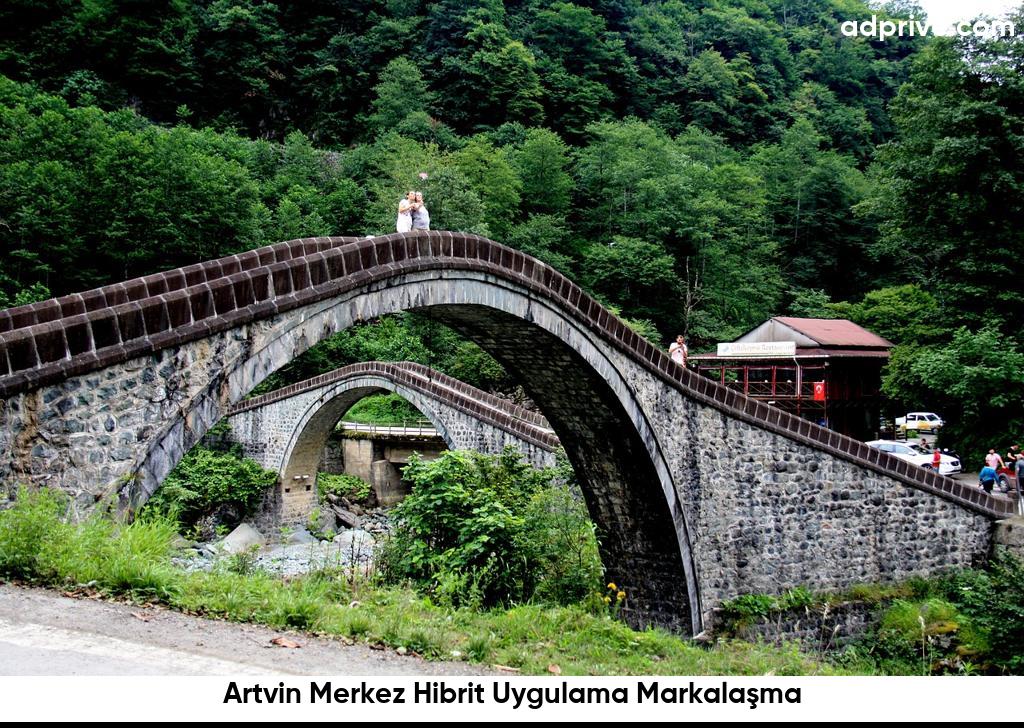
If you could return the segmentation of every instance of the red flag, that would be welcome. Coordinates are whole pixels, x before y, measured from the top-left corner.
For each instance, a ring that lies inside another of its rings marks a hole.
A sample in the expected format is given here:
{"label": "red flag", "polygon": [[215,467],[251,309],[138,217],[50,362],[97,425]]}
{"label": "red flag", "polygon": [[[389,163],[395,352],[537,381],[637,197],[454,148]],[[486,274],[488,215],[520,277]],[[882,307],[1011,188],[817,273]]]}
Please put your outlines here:
{"label": "red flag", "polygon": [[825,401],[826,397],[826,383],[823,381],[813,383],[813,401]]}

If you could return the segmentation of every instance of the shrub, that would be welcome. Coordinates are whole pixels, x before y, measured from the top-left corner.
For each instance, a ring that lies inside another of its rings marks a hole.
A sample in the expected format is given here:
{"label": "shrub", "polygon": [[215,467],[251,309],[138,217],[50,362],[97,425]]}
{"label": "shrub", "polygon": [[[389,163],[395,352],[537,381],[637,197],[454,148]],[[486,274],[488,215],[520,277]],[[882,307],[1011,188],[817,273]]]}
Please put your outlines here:
{"label": "shrub", "polygon": [[166,597],[174,591],[175,576],[169,560],[176,532],[175,523],[163,518],[151,518],[128,524],[120,524],[96,515],[77,525],[70,525],[63,520],[65,510],[61,496],[46,490],[37,492],[22,491],[13,507],[0,513],[0,575],[66,585],[89,584],[107,591]]}
{"label": "shrub", "polygon": [[946,597],[957,605],[960,611],[988,636],[989,652],[987,656],[998,670],[1019,674],[1024,673],[1024,562],[1007,551],[1001,549],[991,560],[987,570],[967,570],[956,573],[941,580],[939,586]]}
{"label": "shrub", "polygon": [[884,660],[894,660],[920,665],[920,673],[961,671],[969,663],[988,650],[986,635],[954,604],[943,599],[931,598],[920,601],[895,600],[883,616],[876,638],[876,654]]}
{"label": "shrub", "polygon": [[47,490],[34,491],[22,488],[12,508],[0,512],[0,574],[12,577],[33,578],[38,571],[40,555],[48,539],[59,540],[64,525],[61,519],[66,507],[61,498],[55,491]]}
{"label": "shrub", "polygon": [[455,605],[484,606],[537,599],[564,603],[580,599],[600,584],[601,570],[594,531],[582,505],[574,501],[553,470],[537,470],[528,465],[514,449],[507,449],[500,457],[462,451],[449,451],[429,464],[414,456],[403,475],[412,483],[412,492],[395,510],[396,530],[377,556],[382,575],[389,581],[409,580],[432,593],[437,600]]}
{"label": "shrub", "polygon": [[319,500],[322,504],[329,494],[346,498],[352,501],[363,501],[367,499],[371,491],[371,484],[357,476],[345,474],[338,474],[318,473],[317,480],[317,488]]}
{"label": "shrub", "polygon": [[535,581],[527,589],[532,588],[534,595],[542,601],[565,604],[583,601],[602,580],[603,572],[598,551],[594,525],[582,501],[574,497],[567,488],[555,485],[541,489],[532,496],[526,507],[524,527],[520,545],[537,567],[530,574]]}
{"label": "shrub", "polygon": [[183,524],[194,524],[220,509],[226,508],[236,511],[236,520],[254,507],[267,489],[277,484],[278,476],[275,472],[263,469],[257,462],[233,452],[223,452],[196,445],[167,477],[146,506],[147,512],[168,515]]}

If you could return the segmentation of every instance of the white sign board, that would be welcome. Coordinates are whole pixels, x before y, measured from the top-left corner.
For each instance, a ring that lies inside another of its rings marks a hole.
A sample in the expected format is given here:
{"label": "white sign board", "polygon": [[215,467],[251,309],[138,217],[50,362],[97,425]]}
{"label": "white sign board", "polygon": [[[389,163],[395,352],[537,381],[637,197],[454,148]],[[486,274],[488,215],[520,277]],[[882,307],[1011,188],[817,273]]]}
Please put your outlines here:
{"label": "white sign board", "polygon": [[722,357],[791,357],[796,355],[796,342],[748,342],[718,343],[717,348],[717,356]]}

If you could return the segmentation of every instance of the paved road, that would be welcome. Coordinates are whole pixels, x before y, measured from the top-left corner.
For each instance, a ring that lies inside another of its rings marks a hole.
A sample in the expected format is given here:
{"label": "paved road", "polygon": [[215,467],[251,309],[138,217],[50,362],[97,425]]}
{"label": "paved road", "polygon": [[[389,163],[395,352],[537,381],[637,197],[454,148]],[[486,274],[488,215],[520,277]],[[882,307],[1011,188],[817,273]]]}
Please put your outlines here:
{"label": "paved road", "polygon": [[[23,588],[0,584],[0,675],[256,675],[279,674],[312,675],[472,675],[490,672],[483,668],[455,662],[437,663],[359,645],[347,645],[335,640],[282,632],[259,626],[222,622],[187,616],[161,608],[147,608],[88,599],[72,599],[48,590]],[[271,640],[282,635],[302,645],[300,649],[272,646]]]}

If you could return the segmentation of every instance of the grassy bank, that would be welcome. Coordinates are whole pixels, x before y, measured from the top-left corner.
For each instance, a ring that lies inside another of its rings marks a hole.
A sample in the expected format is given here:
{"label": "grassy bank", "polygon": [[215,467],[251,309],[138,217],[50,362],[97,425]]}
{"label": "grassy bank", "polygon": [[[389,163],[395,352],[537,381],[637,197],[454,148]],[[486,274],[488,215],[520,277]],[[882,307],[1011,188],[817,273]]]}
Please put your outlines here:
{"label": "grassy bank", "polygon": [[14,507],[0,514],[0,577],[37,584],[161,604],[187,613],[349,638],[409,650],[430,659],[464,659],[485,665],[503,665],[530,674],[545,674],[553,664],[564,674],[837,674],[861,670],[841,669],[792,648],[780,648],[733,641],[702,648],[660,630],[634,631],[609,615],[591,613],[580,607],[547,607],[529,604],[506,609],[482,610],[441,607],[410,589],[378,587],[341,570],[326,570],[289,582],[245,569],[238,559],[211,573],[189,573],[173,565],[175,525],[161,518],[121,525],[97,517],[79,525],[64,523],[62,501],[48,493],[23,494]]}

